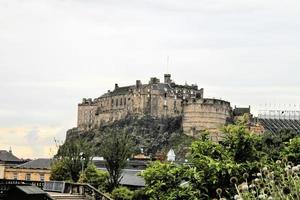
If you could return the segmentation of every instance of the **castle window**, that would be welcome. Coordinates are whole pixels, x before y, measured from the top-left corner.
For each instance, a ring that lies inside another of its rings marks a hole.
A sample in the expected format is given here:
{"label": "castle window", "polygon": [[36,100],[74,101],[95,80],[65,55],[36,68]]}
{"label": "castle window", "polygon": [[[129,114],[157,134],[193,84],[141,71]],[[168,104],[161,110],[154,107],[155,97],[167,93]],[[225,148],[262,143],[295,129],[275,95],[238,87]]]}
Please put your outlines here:
{"label": "castle window", "polygon": [[124,98],[124,105],[126,105],[126,98]]}
{"label": "castle window", "polygon": [[122,103],[123,99],[121,97],[120,102],[120,106],[122,106],[123,102]]}
{"label": "castle window", "polygon": [[167,93],[164,94],[165,98],[167,98]]}
{"label": "castle window", "polygon": [[114,99],[112,99],[111,102],[112,108],[114,105]]}
{"label": "castle window", "polygon": [[116,106],[118,106],[118,99],[116,99]]}

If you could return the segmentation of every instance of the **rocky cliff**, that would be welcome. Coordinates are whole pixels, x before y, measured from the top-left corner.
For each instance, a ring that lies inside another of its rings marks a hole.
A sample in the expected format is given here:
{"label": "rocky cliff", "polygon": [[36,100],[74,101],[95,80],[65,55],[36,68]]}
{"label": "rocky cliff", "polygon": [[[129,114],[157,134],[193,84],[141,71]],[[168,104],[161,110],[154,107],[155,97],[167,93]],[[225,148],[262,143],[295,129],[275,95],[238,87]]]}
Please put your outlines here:
{"label": "rocky cliff", "polygon": [[162,118],[154,118],[150,116],[137,117],[135,116],[129,116],[124,119],[117,121],[110,125],[104,126],[86,131],[82,131],[77,128],[70,129],[67,133],[66,142],[67,143],[71,140],[83,139],[92,144],[95,150],[97,156],[101,156],[101,145],[103,138],[107,133],[111,129],[118,131],[126,131],[132,136],[135,147],[135,151],[138,152],[140,148],[144,149],[145,154],[153,156],[159,152],[162,153],[166,153],[171,148],[173,148],[179,158],[183,158],[187,150],[187,148],[194,139],[183,134],[182,129],[182,117]]}

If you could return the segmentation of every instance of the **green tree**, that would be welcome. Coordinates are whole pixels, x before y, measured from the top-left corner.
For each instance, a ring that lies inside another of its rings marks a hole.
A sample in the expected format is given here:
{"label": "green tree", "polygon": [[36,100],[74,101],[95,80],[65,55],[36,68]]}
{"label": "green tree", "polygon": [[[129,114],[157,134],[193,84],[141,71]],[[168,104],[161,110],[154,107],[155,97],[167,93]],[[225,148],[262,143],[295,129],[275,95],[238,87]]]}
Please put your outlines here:
{"label": "green tree", "polygon": [[287,159],[295,164],[299,164],[300,162],[300,137],[296,137],[296,138],[291,139],[286,145],[283,149],[281,153],[281,157],[286,157]]}
{"label": "green tree", "polygon": [[109,189],[111,192],[114,188],[118,187],[120,182],[122,178],[122,171],[125,167],[127,163],[127,159],[130,158],[132,151],[132,141],[129,134],[125,129],[121,131],[116,128],[117,129],[110,129],[106,135],[104,139],[101,147],[102,151],[102,155],[106,161],[106,163],[105,164],[109,174]]}
{"label": "green tree", "polygon": [[51,173],[50,180],[65,181],[70,181],[72,180],[71,175],[67,166],[67,164],[65,160],[61,159],[62,160],[56,160],[51,166]]}
{"label": "green tree", "polygon": [[82,140],[72,140],[67,142],[61,146],[60,147],[57,154],[54,157],[54,162],[52,166],[51,175],[52,179],[61,178],[67,178],[71,177],[72,182],[77,182],[81,171],[86,168],[91,159],[92,155],[92,150],[91,145],[86,142]]}
{"label": "green tree", "polygon": [[87,183],[101,190],[101,191],[105,191],[107,185],[108,177],[109,177],[108,172],[102,170],[98,170],[94,164],[89,164],[82,174],[81,172],[78,182],[83,183]]}
{"label": "green tree", "polygon": [[261,155],[259,149],[261,149],[261,137],[248,131],[244,125],[228,125],[223,128],[223,131],[225,135],[224,141],[222,141],[222,145],[227,149],[228,149],[237,163],[243,163],[247,162],[258,161],[259,160]]}
{"label": "green tree", "polygon": [[124,187],[117,187],[119,188],[115,188],[112,192],[112,197],[116,200],[131,200],[133,198],[134,192],[129,190],[128,188]]}

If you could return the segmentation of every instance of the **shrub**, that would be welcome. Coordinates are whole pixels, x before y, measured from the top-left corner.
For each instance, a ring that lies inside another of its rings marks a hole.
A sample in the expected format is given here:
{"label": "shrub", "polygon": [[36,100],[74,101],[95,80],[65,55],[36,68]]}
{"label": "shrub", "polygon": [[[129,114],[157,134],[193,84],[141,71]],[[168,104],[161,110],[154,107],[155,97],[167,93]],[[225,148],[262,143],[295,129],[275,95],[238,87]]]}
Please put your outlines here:
{"label": "shrub", "polygon": [[81,173],[80,178],[78,182],[83,183],[88,183],[93,186],[97,188],[102,191],[105,191],[107,185],[108,177],[108,172],[102,170],[98,170],[94,164],[89,164],[85,170],[84,169],[84,173]]}
{"label": "shrub", "polygon": [[112,194],[111,192],[113,198],[116,200],[131,200],[133,197],[134,192],[130,191],[128,188],[124,187],[117,187],[119,188],[115,188],[112,192]]}
{"label": "shrub", "polygon": [[288,199],[293,200],[300,199],[300,181],[299,177],[300,173],[300,165],[294,166],[291,162],[287,162],[279,160],[270,168],[267,166],[263,167],[256,175],[256,178],[250,182],[246,178],[244,183],[239,185],[235,185],[237,194],[234,197],[234,199],[239,200],[247,200],[266,199],[271,200],[284,199]]}

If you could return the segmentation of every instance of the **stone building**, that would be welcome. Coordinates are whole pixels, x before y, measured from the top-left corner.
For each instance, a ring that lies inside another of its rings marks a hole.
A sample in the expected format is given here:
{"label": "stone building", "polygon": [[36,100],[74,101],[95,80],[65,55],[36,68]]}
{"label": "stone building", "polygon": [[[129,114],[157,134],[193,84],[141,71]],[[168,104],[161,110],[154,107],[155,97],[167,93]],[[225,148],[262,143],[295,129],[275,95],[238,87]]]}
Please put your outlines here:
{"label": "stone building", "polygon": [[183,121],[182,126],[185,133],[192,136],[196,131],[211,130],[216,130],[227,122],[227,119],[231,117],[232,110],[229,102],[215,99],[205,99],[203,87],[199,89],[197,85],[190,85],[186,84],[182,85],[178,84],[171,80],[171,74],[165,74],[163,83],[157,78],[151,78],[147,84],[143,84],[140,80],[137,80],[135,85],[120,87],[116,83],[114,90],[110,91],[95,99],[83,99],[82,103],[78,104],[78,129],[88,129],[98,127],[124,118],[129,115],[136,115],[138,116],[149,115],[153,117],[170,117],[183,116]]}
{"label": "stone building", "polygon": [[5,173],[4,179],[11,180],[15,180],[34,181],[48,181],[50,180],[51,170],[51,164],[52,160],[50,159],[44,159],[40,158],[40,159],[33,160],[20,165],[7,167],[6,166],[4,175]]}

